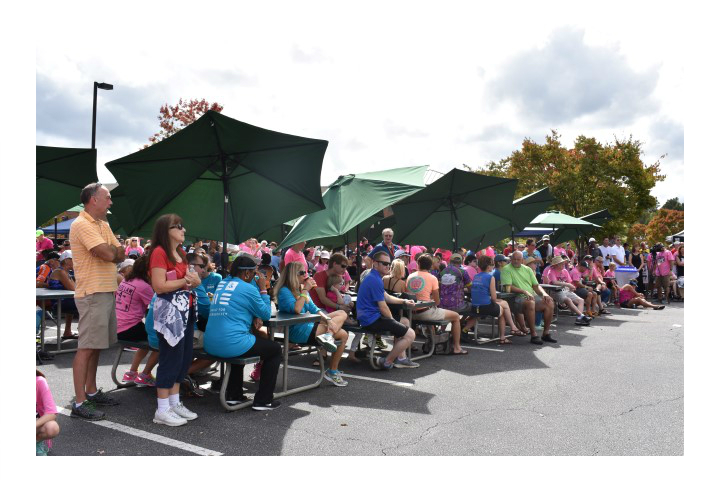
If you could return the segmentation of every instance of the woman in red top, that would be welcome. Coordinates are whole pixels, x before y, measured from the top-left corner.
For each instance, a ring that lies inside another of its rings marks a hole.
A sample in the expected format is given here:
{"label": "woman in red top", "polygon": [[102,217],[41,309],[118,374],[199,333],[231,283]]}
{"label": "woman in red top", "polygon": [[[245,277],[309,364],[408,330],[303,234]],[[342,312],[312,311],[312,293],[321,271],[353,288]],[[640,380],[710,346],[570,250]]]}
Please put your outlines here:
{"label": "woman in red top", "polygon": [[188,410],[179,400],[180,383],[185,377],[192,359],[192,353],[195,316],[191,289],[197,287],[201,282],[197,273],[188,270],[188,264],[182,247],[185,237],[185,230],[180,217],[174,214],[167,214],[158,218],[154,226],[151,244],[152,248],[150,256],[151,284],[157,295],[153,309],[154,327],[158,333],[159,359],[156,382],[158,403],[153,422],[173,426],[185,425],[186,421],[196,419],[198,415]]}

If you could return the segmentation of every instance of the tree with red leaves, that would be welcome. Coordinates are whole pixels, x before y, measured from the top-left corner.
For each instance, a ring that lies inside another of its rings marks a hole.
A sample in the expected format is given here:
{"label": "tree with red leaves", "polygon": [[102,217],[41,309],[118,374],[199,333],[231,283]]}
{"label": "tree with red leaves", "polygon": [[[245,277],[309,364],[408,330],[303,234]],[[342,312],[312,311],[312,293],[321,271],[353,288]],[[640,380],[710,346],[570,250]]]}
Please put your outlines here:
{"label": "tree with red leaves", "polygon": [[167,104],[160,107],[160,115],[157,117],[160,123],[161,130],[149,138],[150,144],[143,147],[145,148],[171,136],[177,132],[195,121],[209,110],[220,112],[225,108],[217,102],[210,103],[204,99],[200,99],[184,100],[181,98],[176,105],[171,106]]}

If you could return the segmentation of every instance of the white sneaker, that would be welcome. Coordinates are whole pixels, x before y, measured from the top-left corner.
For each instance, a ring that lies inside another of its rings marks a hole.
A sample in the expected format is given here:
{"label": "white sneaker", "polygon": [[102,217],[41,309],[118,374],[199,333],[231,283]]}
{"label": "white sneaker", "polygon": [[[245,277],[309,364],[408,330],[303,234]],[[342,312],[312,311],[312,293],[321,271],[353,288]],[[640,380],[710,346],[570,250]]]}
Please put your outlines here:
{"label": "white sneaker", "polygon": [[171,407],[171,410],[180,417],[187,420],[195,420],[199,416],[185,407],[181,401],[175,407]]}
{"label": "white sneaker", "polygon": [[170,426],[181,426],[186,424],[187,420],[181,417],[172,410],[174,409],[169,409],[161,413],[156,410],[153,422],[159,424],[164,424]]}
{"label": "white sneaker", "polygon": [[332,335],[328,333],[321,334],[316,337],[316,341],[325,349],[330,352],[334,352],[337,350],[337,346],[335,344],[334,339]]}

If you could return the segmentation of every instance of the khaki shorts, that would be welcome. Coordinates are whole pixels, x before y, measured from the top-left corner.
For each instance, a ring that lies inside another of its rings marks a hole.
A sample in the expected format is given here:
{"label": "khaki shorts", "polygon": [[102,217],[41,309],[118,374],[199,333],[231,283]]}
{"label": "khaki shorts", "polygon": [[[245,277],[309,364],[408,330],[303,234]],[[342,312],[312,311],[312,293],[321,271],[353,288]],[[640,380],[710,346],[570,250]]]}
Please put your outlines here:
{"label": "khaki shorts", "polygon": [[117,342],[117,323],[115,309],[115,294],[110,292],[101,292],[74,299],[79,313],[78,334],[78,349],[105,349]]}
{"label": "khaki shorts", "polygon": [[670,282],[670,275],[666,275],[664,276],[656,276],[656,283],[666,289],[669,288]]}
{"label": "khaki shorts", "polygon": [[434,306],[423,312],[413,312],[412,318],[415,320],[424,320],[441,321],[445,319],[446,310],[435,306]]}
{"label": "khaki shorts", "polygon": [[568,290],[564,289],[559,291],[551,291],[550,295],[557,304],[563,304],[568,298],[574,303],[582,299],[577,295],[578,294]]}

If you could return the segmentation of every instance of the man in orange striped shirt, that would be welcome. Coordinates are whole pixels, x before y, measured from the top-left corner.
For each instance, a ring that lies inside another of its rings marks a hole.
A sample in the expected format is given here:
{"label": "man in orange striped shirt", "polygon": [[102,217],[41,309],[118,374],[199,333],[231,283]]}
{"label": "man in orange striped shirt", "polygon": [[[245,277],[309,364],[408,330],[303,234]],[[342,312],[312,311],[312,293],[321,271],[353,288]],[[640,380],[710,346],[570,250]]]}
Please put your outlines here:
{"label": "man in orange striped shirt", "polygon": [[75,294],[75,301],[79,315],[78,333],[79,331],[78,349],[73,364],[73,379],[76,396],[72,406],[72,415],[90,420],[99,420],[105,417],[104,413],[94,408],[98,405],[117,405],[118,402],[97,388],[96,377],[100,351],[117,342],[117,326],[115,314],[115,292],[117,288],[116,264],[125,260],[124,250],[113,233],[106,219],[107,212],[112,203],[109,190],[100,183],[86,185],[81,193],[81,200],[85,208],[71,225],[69,237],[72,250],[76,283]]}

